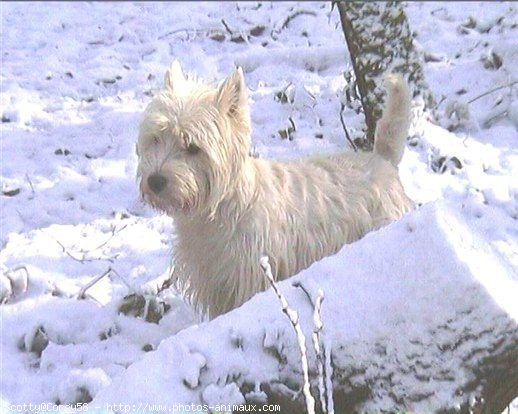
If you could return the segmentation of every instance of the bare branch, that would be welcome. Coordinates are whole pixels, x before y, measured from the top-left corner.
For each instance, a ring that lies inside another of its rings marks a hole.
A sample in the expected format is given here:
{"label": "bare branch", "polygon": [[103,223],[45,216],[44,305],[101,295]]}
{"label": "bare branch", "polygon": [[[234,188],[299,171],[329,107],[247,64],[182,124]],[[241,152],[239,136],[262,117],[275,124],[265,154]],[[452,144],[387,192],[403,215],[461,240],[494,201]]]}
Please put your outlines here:
{"label": "bare branch", "polygon": [[303,391],[305,399],[307,412],[309,414],[315,414],[315,402],[310,389],[308,360],[307,355],[307,350],[305,342],[305,337],[300,325],[299,320],[298,312],[290,308],[286,299],[278,287],[273,277],[268,257],[266,255],[260,259],[260,264],[263,271],[273,288],[281,304],[283,313],[287,316],[296,333],[299,347],[301,354],[301,362],[303,373],[304,384],[303,385]]}
{"label": "bare branch", "polygon": [[358,151],[357,147],[351,138],[348,132],[345,122],[343,118],[343,111],[345,107],[342,103],[340,113],[340,120],[345,133],[346,138],[351,145],[354,151],[356,152]]}
{"label": "bare branch", "polygon": [[516,84],[518,83],[518,80],[516,80],[504,85],[500,86],[492,89],[483,93],[468,101],[467,103],[470,104],[475,101],[494,92],[504,88],[511,87]]}
{"label": "bare branch", "polygon": [[298,10],[292,14],[287,17],[283,23],[280,29],[280,31],[286,29],[294,18],[304,15],[316,16],[316,13],[312,11],[302,10]]}
{"label": "bare branch", "polygon": [[89,289],[103,278],[108,275],[112,272],[112,269],[109,267],[104,273],[98,276],[93,279],[88,283],[82,287],[78,294],[77,299],[84,299],[86,291]]}
{"label": "bare branch", "polygon": [[324,299],[324,292],[319,288],[315,302],[313,317],[313,333],[312,338],[316,356],[318,372],[318,382],[322,412],[324,413],[328,413],[327,408],[327,392],[324,378],[325,374],[323,349],[322,351],[320,346],[321,342],[320,333],[323,327],[320,313],[321,311],[322,302]]}
{"label": "bare branch", "polygon": [[234,33],[230,28],[227,23],[226,23],[224,19],[222,19],[221,22],[225,28],[227,32],[231,35],[235,34]]}

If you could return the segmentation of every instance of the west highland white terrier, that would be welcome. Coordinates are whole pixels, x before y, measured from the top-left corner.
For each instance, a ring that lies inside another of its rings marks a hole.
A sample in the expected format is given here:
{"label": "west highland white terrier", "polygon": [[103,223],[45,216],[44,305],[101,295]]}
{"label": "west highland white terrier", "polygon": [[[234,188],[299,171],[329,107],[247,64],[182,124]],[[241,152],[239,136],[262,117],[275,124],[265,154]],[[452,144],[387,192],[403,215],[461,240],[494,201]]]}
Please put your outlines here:
{"label": "west highland white terrier", "polygon": [[240,67],[218,86],[211,86],[191,76],[185,76],[176,60],[167,71],[163,89],[148,106],[141,122],[137,146],[140,190],[145,202],[173,217],[176,235],[173,256],[174,269],[172,276],[174,283],[200,311],[212,318],[234,308],[269,286],[260,265],[260,257],[269,256],[274,277],[279,281],[295,274],[323,257],[334,254],[345,244],[357,240],[368,232],[401,217],[413,204],[406,195],[399,179],[397,167],[402,157],[409,128],[411,99],[407,83],[398,75],[388,75],[387,80],[387,98],[382,118],[378,122],[373,153],[344,153],[306,158],[286,162],[258,159],[250,156],[251,128],[247,88]]}

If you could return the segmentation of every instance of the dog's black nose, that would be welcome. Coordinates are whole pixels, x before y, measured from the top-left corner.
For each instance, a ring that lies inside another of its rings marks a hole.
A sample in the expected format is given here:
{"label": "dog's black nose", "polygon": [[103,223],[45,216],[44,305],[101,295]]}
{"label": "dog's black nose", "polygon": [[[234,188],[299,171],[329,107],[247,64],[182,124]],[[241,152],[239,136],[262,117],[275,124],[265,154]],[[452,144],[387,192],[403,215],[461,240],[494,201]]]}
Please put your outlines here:
{"label": "dog's black nose", "polygon": [[147,181],[149,186],[154,193],[158,194],[165,188],[167,183],[167,179],[163,176],[159,174],[151,174],[153,175],[149,176]]}

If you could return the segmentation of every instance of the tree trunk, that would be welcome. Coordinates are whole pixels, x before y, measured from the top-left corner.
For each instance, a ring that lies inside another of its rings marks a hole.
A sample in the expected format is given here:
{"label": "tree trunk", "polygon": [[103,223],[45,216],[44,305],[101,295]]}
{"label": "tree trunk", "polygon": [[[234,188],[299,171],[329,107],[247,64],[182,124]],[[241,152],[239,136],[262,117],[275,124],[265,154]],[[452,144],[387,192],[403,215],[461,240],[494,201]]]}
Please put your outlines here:
{"label": "tree trunk", "polygon": [[364,113],[366,126],[366,140],[361,146],[365,149],[372,149],[374,141],[374,134],[377,120],[381,117],[384,93],[383,82],[383,74],[390,72],[399,72],[403,74],[410,84],[415,99],[417,99],[422,110],[430,110],[433,105],[433,97],[425,82],[422,68],[423,58],[414,45],[413,36],[401,2],[360,2],[340,0],[336,2],[340,16],[343,31],[350,55],[356,82],[352,87],[357,86]]}
{"label": "tree trunk", "polygon": [[[362,408],[367,404],[372,408],[372,402],[376,401],[377,408],[372,412],[413,412],[412,407],[421,403],[427,404],[427,410],[418,412],[434,412],[444,414],[494,414],[503,413],[513,400],[518,397],[518,331],[516,325],[509,323],[505,329],[497,332],[467,332],[457,337],[457,342],[445,353],[449,356],[443,360],[445,366],[443,374],[426,374],[426,365],[422,364],[417,347],[414,363],[410,363],[406,370],[389,368],[390,362],[384,367],[376,366],[370,367],[367,360],[358,359],[354,352],[349,354],[349,345],[343,344],[333,350],[333,398],[336,413],[353,413],[364,412]],[[299,395],[293,400],[293,390],[274,382],[261,385],[268,396],[269,403],[281,405],[283,413],[305,412],[303,395]],[[434,392],[427,390],[426,383],[438,381],[455,382],[465,374],[468,378],[457,387],[458,400],[452,402],[451,407],[437,409]],[[390,343],[379,342],[375,344],[366,344],[364,352],[369,355],[382,355],[390,361]],[[416,378],[423,382],[422,388],[412,386],[412,392],[402,395],[402,382],[412,381]],[[467,371],[457,373],[449,371],[447,365],[456,358]],[[462,355],[454,351],[456,347],[468,347],[472,349],[471,355]],[[482,345],[490,336],[501,338],[488,346]],[[312,389],[313,395],[318,396],[318,391],[315,380]],[[448,324],[444,324],[443,329],[448,330],[454,329]],[[372,367],[377,375],[369,375],[368,372]],[[433,344],[418,344],[423,347],[437,345]],[[480,354],[491,355],[480,359]],[[387,395],[380,395],[381,388]],[[453,326],[460,321],[452,321]]]}

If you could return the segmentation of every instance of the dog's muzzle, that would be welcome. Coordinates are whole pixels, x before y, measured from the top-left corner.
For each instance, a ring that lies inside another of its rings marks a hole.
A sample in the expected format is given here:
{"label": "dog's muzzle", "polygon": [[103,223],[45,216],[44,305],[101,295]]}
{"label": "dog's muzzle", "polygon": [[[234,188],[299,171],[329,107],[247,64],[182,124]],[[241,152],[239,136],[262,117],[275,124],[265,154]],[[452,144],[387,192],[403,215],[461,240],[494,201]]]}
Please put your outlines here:
{"label": "dog's muzzle", "polygon": [[163,191],[167,184],[167,178],[159,174],[153,174],[148,177],[147,182],[150,189],[156,194],[158,194]]}

